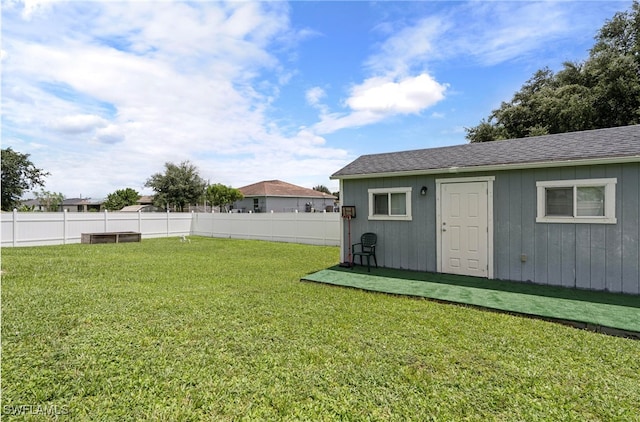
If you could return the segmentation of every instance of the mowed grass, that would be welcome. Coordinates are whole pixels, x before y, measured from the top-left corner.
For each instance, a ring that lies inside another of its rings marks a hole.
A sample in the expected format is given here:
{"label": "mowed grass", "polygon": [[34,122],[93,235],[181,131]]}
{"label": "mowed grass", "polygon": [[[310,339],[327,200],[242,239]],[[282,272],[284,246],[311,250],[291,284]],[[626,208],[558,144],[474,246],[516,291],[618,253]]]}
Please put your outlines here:
{"label": "mowed grass", "polygon": [[[196,237],[188,244],[172,238],[117,245],[75,245],[29,248],[5,248],[2,252],[2,399],[4,418],[24,404],[65,410],[59,419],[76,420],[400,420],[640,420],[640,342],[574,329],[553,323],[422,300],[366,292],[299,281],[304,275],[338,263],[338,248]],[[22,419],[42,420],[42,416],[23,411]]]}

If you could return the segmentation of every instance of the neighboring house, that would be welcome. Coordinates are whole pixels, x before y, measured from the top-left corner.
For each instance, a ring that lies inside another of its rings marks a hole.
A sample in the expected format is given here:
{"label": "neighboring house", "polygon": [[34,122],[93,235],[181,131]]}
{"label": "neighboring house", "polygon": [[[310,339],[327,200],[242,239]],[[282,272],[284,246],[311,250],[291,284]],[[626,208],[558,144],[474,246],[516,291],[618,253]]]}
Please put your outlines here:
{"label": "neighboring house", "polygon": [[241,212],[296,212],[333,211],[337,197],[329,194],[298,186],[278,180],[269,180],[260,182],[239,188],[245,199],[236,202],[233,206],[233,210]]}
{"label": "neighboring house", "polygon": [[137,202],[137,204],[142,205],[153,205],[153,201],[154,197],[153,195],[143,195],[141,196],[140,196]]}
{"label": "neighboring house", "polygon": [[97,212],[103,210],[104,199],[100,199],[94,200],[90,198],[70,198],[64,200],[62,206],[63,210],[70,212]]}
{"label": "neighboring house", "polygon": [[34,211],[38,211],[42,212],[47,211],[45,205],[40,203],[37,199],[30,199],[26,200],[22,200],[20,203],[21,205],[33,210]]}
{"label": "neighboring house", "polygon": [[[57,211],[80,212],[95,212],[103,210],[104,199],[100,199],[94,200],[90,198],[70,198],[63,200],[63,204],[59,207]],[[33,207],[33,211],[47,211],[47,208],[45,204],[41,204],[38,199],[29,199],[31,200],[22,201],[22,205]]]}
{"label": "neighboring house", "polygon": [[[377,259],[380,266],[421,271],[459,274],[482,277],[633,294],[640,294],[640,125],[623,127],[383,154],[363,155],[331,176],[339,180],[342,204],[356,206],[356,217],[350,223],[352,244],[365,232],[378,233]],[[342,257],[347,255],[348,224],[343,224]]]}
{"label": "neighboring house", "polygon": [[[139,210],[142,212],[166,212],[166,208],[162,206],[159,207],[154,205],[154,195],[141,195],[137,201],[137,205],[141,207],[137,208],[130,208],[119,210],[126,212],[136,212]],[[211,207],[206,205],[193,205],[189,204],[184,207],[183,212],[207,212],[211,211]],[[177,206],[170,206],[169,210],[173,212],[177,210]]]}
{"label": "neighboring house", "polygon": [[164,212],[165,210],[159,207],[154,206],[154,205],[147,204],[145,205],[134,205],[126,206],[119,210],[119,212]]}

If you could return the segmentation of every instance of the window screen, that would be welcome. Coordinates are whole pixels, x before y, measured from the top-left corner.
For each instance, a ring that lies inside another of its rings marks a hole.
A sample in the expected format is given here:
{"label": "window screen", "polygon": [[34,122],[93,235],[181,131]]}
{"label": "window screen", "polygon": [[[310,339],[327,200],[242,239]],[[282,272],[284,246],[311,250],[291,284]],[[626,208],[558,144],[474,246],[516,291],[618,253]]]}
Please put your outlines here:
{"label": "window screen", "polygon": [[595,187],[577,187],[577,216],[605,216],[605,190],[604,186],[597,186]]}
{"label": "window screen", "polygon": [[390,215],[406,215],[406,193],[390,193],[391,201],[391,211]]}
{"label": "window screen", "polygon": [[564,188],[566,187],[562,187],[558,188],[546,188],[546,216],[573,216],[573,187]]}
{"label": "window screen", "polygon": [[374,194],[374,215],[388,215],[388,194]]}

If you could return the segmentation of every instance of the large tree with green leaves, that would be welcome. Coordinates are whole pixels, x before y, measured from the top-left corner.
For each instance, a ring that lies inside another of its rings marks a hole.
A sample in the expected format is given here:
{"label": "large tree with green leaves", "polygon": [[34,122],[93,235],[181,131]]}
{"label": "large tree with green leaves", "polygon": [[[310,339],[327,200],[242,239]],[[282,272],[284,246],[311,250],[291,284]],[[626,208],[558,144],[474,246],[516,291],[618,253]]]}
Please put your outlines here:
{"label": "large tree with green leaves", "polygon": [[9,147],[1,150],[1,208],[5,211],[9,211],[18,206],[20,202],[21,197],[25,191],[38,186],[44,186],[44,178],[50,174],[38,168],[29,160],[29,154],[23,154],[16,151]]}
{"label": "large tree with green leaves", "polygon": [[232,187],[221,184],[214,184],[207,187],[206,194],[206,199],[214,206],[220,207],[220,209],[227,209],[227,206],[232,204],[237,201],[242,200],[244,197],[240,190]]}
{"label": "large tree with green leaves", "polygon": [[188,161],[184,161],[177,165],[169,162],[165,163],[165,172],[152,175],[146,182],[145,186],[153,189],[156,193],[154,197],[154,205],[169,208],[173,206],[180,212],[184,211],[185,206],[196,203],[202,198],[207,184],[200,176],[197,167]]}
{"label": "large tree with green leaves", "polygon": [[619,12],[601,28],[596,37],[588,58],[584,63],[566,62],[557,74],[546,68],[537,71],[508,102],[504,102],[476,127],[467,128],[467,138],[472,142],[482,142],[503,139],[621,126],[640,123],[640,4],[635,0],[629,11]]}
{"label": "large tree with green leaves", "polygon": [[316,185],[318,186],[314,186],[312,189],[316,191],[321,192],[328,194],[331,194],[330,190],[324,185]]}
{"label": "large tree with green leaves", "polygon": [[119,210],[126,206],[135,205],[140,198],[140,194],[135,190],[131,188],[127,188],[123,189],[120,189],[108,195],[104,204],[105,209],[110,211],[114,211]]}

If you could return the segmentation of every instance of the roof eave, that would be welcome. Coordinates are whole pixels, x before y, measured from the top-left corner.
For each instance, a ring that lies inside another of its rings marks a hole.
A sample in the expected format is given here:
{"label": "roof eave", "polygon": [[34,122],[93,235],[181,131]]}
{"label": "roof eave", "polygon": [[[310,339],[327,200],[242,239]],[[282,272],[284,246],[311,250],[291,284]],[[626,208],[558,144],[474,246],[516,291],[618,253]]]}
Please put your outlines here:
{"label": "roof eave", "polygon": [[577,166],[592,165],[615,164],[621,164],[635,162],[640,162],[640,155],[632,156],[597,158],[593,159],[563,160],[506,164],[497,164],[477,166],[461,167],[454,167],[431,169],[373,173],[367,173],[347,175],[335,175],[330,176],[330,180],[362,179],[371,178],[429,175],[438,174],[450,174],[476,172],[482,172],[544,168]]}

